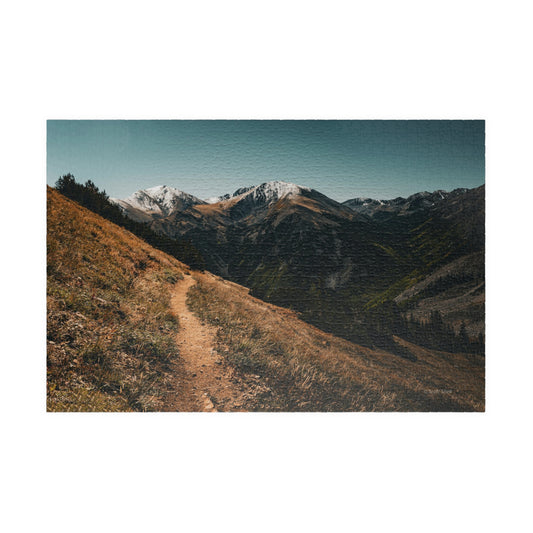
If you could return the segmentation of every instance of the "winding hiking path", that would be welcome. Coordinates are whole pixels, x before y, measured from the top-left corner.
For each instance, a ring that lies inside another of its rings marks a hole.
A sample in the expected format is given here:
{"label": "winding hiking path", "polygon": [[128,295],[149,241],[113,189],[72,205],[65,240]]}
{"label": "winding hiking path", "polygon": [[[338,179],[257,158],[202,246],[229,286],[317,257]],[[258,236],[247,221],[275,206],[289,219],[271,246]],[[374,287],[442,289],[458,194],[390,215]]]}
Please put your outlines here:
{"label": "winding hiking path", "polygon": [[171,303],[172,312],[179,318],[179,332],[176,340],[181,354],[177,365],[178,393],[173,404],[174,410],[187,412],[242,411],[244,391],[239,379],[224,362],[222,357],[216,352],[216,328],[203,323],[188,307],[186,302],[189,289],[196,284],[196,280],[191,276],[184,276],[184,279],[178,282]]}

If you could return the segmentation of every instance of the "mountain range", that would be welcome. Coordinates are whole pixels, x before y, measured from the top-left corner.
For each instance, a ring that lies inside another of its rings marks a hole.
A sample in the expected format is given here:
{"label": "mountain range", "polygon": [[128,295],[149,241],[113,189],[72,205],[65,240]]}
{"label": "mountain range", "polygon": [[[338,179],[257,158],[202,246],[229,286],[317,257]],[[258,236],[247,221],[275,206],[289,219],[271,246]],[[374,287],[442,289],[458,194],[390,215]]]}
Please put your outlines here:
{"label": "mountain range", "polygon": [[256,186],[239,188],[234,193],[204,200],[172,187],[160,186],[138,191],[124,200],[111,199],[129,218],[148,224],[156,232],[170,237],[188,240],[203,255],[207,270],[250,288],[252,295],[299,312],[305,320],[333,333],[362,344],[391,346],[392,335],[417,330],[416,335],[426,335],[428,344],[451,343],[450,332],[481,344],[484,333],[484,187],[418,193],[406,198],[383,200],[356,198],[340,203],[313,189],[281,181],[271,181]]}
{"label": "mountain range", "polygon": [[[270,204],[284,197],[302,195],[305,191],[309,192],[313,189],[281,181],[270,181],[257,186],[242,187],[233,192],[203,200],[173,187],[162,185],[137,191],[125,199],[110,198],[110,200],[118,205],[133,218],[141,211],[143,220],[148,215],[154,217],[165,217],[176,211],[182,211],[195,205],[223,203],[234,199],[237,203],[246,198],[257,206]],[[439,190],[432,192],[425,191],[414,194],[406,198],[400,197],[389,200],[382,200],[359,197],[347,200],[341,204],[356,212],[371,216],[382,213],[408,214],[433,207],[444,200],[460,196],[469,189],[459,188],[450,192]]]}

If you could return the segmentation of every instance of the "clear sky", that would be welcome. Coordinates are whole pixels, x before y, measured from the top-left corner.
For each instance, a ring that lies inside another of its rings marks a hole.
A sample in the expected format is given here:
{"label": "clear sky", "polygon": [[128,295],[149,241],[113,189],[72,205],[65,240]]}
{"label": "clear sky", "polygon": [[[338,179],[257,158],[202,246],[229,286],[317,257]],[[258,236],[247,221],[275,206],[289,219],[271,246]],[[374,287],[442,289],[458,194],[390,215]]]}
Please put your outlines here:
{"label": "clear sky", "polygon": [[137,190],[163,184],[172,186],[201,198],[230,193],[242,186],[254,185],[273,180],[282,180],[314,188],[338,201],[361,196],[385,199],[409,195],[419,191],[450,190],[459,187],[475,187],[484,183],[485,167],[485,121],[442,120],[386,121],[289,120],[228,120],[168,121],[106,120],[102,121],[68,120],[50,120],[47,124],[47,183],[53,186],[59,176],[70,172],[80,181],[91,180],[112,197],[125,198]]}

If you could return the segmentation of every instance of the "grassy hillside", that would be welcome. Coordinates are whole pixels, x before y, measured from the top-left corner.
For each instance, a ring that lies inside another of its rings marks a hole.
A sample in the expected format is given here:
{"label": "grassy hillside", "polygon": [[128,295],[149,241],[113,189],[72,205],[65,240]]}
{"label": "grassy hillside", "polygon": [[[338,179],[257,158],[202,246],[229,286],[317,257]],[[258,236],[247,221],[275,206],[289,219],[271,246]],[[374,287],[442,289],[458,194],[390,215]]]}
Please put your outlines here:
{"label": "grassy hillside", "polygon": [[387,352],[364,347],[326,333],[298,319],[295,313],[251,297],[244,288],[206,273],[195,275],[199,283],[190,291],[189,302],[195,312],[202,318],[218,328],[218,349],[227,363],[235,368],[259,388],[258,394],[251,398],[246,407],[250,410],[313,411],[466,411],[484,410],[484,362],[482,357],[464,354],[455,354],[425,349],[396,337],[397,343],[414,356],[409,360]]}
{"label": "grassy hillside", "polygon": [[167,394],[173,391],[174,381],[172,377],[173,365],[178,353],[174,338],[179,325],[169,310],[170,292],[186,267],[175,259],[156,250],[135,236],[62,196],[55,190],[47,188],[47,406],[49,411],[96,411],[165,410]]}

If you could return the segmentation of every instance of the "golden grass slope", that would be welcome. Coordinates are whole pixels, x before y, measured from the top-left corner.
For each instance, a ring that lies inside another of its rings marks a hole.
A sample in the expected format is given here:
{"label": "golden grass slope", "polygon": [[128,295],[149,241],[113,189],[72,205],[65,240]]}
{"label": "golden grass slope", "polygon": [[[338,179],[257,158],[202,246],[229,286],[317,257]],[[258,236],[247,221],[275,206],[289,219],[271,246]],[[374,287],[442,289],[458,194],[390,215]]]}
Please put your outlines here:
{"label": "golden grass slope", "polygon": [[176,393],[172,367],[178,353],[174,340],[178,326],[176,318],[168,311],[172,287],[187,268],[178,261],[154,249],[133,235],[69,200],[53,189],[47,188],[47,410],[52,411],[92,411],[165,410],[168,396]]}
{"label": "golden grass slope", "polygon": [[199,283],[190,291],[189,302],[195,312],[210,323],[218,327],[219,352],[253,384],[260,384],[260,394],[251,397],[246,406],[249,410],[286,411],[484,411],[484,360],[478,356],[431,351],[397,339],[419,359],[415,363],[384,351],[362,347],[324,332],[300,320],[291,311],[271,305],[248,295],[243,288],[206,273],[195,275]]}

